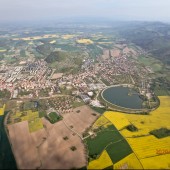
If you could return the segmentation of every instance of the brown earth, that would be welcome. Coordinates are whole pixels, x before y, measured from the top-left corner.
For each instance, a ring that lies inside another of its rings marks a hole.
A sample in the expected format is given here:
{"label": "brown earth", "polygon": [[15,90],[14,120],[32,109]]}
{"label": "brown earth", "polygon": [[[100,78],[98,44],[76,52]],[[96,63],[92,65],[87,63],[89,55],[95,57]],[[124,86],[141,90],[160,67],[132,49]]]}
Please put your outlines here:
{"label": "brown earth", "polygon": [[[10,140],[17,164],[19,169],[33,169],[37,168],[44,169],[66,169],[79,168],[83,167],[87,165],[87,159],[86,150],[81,138],[82,134],[86,128],[90,127],[99,115],[98,113],[95,117],[92,113],[96,113],[87,106],[80,106],[82,107],[75,108],[72,113],[68,113],[63,115],[63,120],[60,121],[54,124],[49,123],[44,117],[43,120],[44,129],[31,133],[29,132],[28,125],[27,121],[22,122],[11,125],[8,125],[9,135]],[[75,151],[72,151],[70,148],[73,146],[77,147]],[[66,137],[69,139],[65,140],[62,138]]]}

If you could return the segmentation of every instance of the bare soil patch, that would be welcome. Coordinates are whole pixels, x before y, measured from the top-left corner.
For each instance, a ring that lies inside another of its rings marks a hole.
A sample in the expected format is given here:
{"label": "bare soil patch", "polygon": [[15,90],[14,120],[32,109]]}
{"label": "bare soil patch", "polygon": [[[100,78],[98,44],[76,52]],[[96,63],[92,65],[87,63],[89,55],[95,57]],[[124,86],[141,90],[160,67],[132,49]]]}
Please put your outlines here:
{"label": "bare soil patch", "polygon": [[[44,118],[42,118],[44,128],[35,132],[31,133],[29,131],[28,125],[27,121],[22,122],[11,125],[8,125],[9,135],[10,140],[17,164],[19,169],[33,169],[37,168],[44,169],[66,169],[79,168],[83,167],[87,165],[87,159],[85,147],[80,137],[85,130],[92,125],[92,124],[97,118],[100,115],[87,106],[82,106],[75,109],[71,112],[63,115],[63,120],[60,121],[54,124],[52,124]],[[74,151],[70,148],[76,148]],[[66,136],[66,140],[64,139]]]}

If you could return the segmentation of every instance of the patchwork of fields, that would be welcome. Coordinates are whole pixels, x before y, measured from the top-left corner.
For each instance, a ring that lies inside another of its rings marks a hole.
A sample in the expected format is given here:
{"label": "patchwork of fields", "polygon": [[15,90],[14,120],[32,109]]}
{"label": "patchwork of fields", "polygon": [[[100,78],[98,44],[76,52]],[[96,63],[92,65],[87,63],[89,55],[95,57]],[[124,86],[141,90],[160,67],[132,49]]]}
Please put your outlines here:
{"label": "patchwork of fields", "polygon": [[[29,110],[22,112],[18,112],[15,114],[11,114],[11,119],[12,123],[8,124],[7,128],[8,130],[10,142],[16,159],[17,165],[20,169],[60,169],[77,169],[83,167],[87,165],[86,149],[82,141],[83,136],[82,135],[86,129],[90,127],[99,116],[99,114],[87,106],[85,105],[83,106],[77,107],[71,112],[62,115],[63,119],[62,120],[52,124],[47,119],[43,118],[38,118],[38,112],[33,112]],[[30,122],[34,119],[36,126]],[[54,114],[50,115],[52,119],[55,119]],[[41,127],[38,120],[40,120],[42,124],[43,129]],[[16,119],[17,122],[12,122]]]}
{"label": "patchwork of fields", "polygon": [[28,110],[26,111],[13,113],[11,114],[10,115],[8,122],[9,123],[11,124],[20,122],[27,121],[28,123],[29,130],[30,132],[34,132],[39,130],[43,128],[43,124],[38,112],[33,112],[32,110]]}
{"label": "patchwork of fields", "polygon": [[[170,129],[169,119],[170,121],[170,96],[159,96],[160,103],[160,107],[152,112],[148,115],[142,115],[128,114],[117,112],[105,112],[95,123],[92,128],[92,131],[97,128],[100,129],[96,134],[87,140],[87,144],[89,151],[90,163],[89,161],[88,169],[102,169],[106,168],[117,169],[169,169],[170,167],[170,150],[170,137],[157,138],[153,135],[150,134],[150,131],[157,129],[164,128]],[[119,139],[114,136],[118,136],[118,132],[122,136],[121,140],[116,143],[114,148],[114,143],[110,145],[111,141],[117,140]],[[109,126],[113,126],[115,129],[111,132],[114,134],[104,133],[102,131],[108,131]],[[132,125],[138,129],[137,131],[132,131],[128,130],[127,126]],[[95,153],[98,155],[91,158],[91,153]],[[94,147],[95,145],[95,140],[99,142],[98,146]],[[125,150],[125,152],[122,156],[122,150]],[[99,137],[103,134],[103,138]],[[108,163],[104,163],[105,160]],[[104,145],[99,145],[102,143]],[[91,143],[93,146],[92,148]]]}
{"label": "patchwork of fields", "polygon": [[[39,118],[39,113],[28,110],[11,114],[8,121],[12,122],[8,126],[9,135],[17,163],[20,168],[29,167],[39,168],[56,167],[61,168],[65,162],[65,168],[72,168],[73,162],[75,167],[82,167],[87,165],[87,159],[86,155],[88,155],[88,169],[103,169],[107,168],[114,169],[152,169],[153,167],[156,169],[169,169],[170,167],[170,141],[170,136],[158,138],[151,134],[150,132],[154,130],[163,128],[170,129],[169,121],[170,119],[170,96],[159,96],[160,106],[148,115],[141,115],[121,113],[121,112],[108,111],[99,117],[99,114],[97,114],[87,106],[82,106],[74,109],[73,112],[63,115],[63,120],[57,123],[53,124],[43,118],[44,119]],[[138,130],[128,130],[129,125],[134,127]],[[92,123],[94,123],[90,129],[88,129]],[[32,149],[28,149],[32,145],[33,145]],[[57,150],[54,154],[52,150]],[[74,151],[70,148],[75,148],[75,151]],[[29,155],[33,155],[30,159]],[[81,155],[81,159],[79,159],[79,155]],[[27,163],[28,157],[30,161]],[[22,136],[28,136],[25,138]],[[24,155],[21,158],[20,155]],[[3,108],[1,108],[2,113]],[[47,155],[49,156],[47,160]]]}

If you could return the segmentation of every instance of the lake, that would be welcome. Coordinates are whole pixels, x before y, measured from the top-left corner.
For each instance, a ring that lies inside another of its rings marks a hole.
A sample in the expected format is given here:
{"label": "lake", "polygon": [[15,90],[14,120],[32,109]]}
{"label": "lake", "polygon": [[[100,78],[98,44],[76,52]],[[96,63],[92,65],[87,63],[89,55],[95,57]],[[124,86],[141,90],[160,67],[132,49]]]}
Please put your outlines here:
{"label": "lake", "polygon": [[104,90],[102,93],[103,98],[110,103],[121,107],[132,109],[142,109],[142,106],[143,100],[139,97],[139,93],[138,95],[137,92],[132,89],[131,89],[128,87],[116,86],[118,87],[110,87]]}

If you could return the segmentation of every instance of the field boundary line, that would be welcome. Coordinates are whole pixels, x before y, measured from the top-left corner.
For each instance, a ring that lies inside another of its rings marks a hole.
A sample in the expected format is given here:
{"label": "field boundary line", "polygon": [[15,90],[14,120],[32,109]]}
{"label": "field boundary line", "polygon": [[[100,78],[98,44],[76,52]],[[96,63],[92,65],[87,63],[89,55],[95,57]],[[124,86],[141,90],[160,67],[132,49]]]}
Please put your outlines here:
{"label": "field boundary line", "polygon": [[[144,168],[140,160],[137,155],[134,151],[130,144],[129,143],[124,135],[123,136],[120,129],[119,131],[116,127],[115,125],[115,127],[120,134],[128,144],[129,146],[132,150],[139,162],[140,163],[142,168],[144,169]],[[105,118],[111,122],[107,117],[103,114]],[[114,125],[113,122],[112,124]],[[130,121],[130,123],[131,123],[131,122]]]}
{"label": "field boundary line", "polygon": [[62,120],[67,128],[78,135],[83,142],[83,139],[81,135],[77,132],[69,127],[65,121],[64,119]]}

